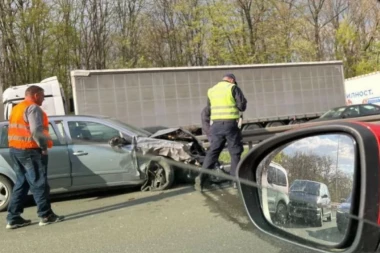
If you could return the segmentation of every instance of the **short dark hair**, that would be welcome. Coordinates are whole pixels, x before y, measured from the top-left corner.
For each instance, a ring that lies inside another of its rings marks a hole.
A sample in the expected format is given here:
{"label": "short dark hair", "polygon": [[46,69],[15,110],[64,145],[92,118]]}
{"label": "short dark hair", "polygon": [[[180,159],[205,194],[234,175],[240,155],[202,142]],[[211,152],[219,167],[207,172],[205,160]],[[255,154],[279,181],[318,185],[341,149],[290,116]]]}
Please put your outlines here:
{"label": "short dark hair", "polygon": [[226,74],[223,76],[226,77],[233,79],[235,82],[236,80],[236,78],[234,74],[230,73]]}
{"label": "short dark hair", "polygon": [[25,96],[32,96],[38,93],[43,92],[44,92],[44,89],[40,87],[35,85],[32,85],[28,87],[25,92]]}

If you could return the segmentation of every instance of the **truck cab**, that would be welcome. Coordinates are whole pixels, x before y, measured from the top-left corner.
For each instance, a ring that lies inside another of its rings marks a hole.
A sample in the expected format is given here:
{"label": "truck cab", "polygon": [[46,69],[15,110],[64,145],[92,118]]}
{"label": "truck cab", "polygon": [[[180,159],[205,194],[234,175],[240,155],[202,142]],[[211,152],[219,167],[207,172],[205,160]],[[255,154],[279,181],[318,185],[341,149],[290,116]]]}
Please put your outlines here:
{"label": "truck cab", "polygon": [[28,84],[15,86],[7,88],[3,93],[4,117],[5,120],[8,120],[13,107],[19,103],[24,100],[25,95],[25,91],[29,86],[34,85],[39,86],[44,89],[45,99],[41,107],[47,114],[48,116],[55,115],[65,115],[67,111],[67,105],[64,93],[61,85],[58,81],[57,77],[55,76],[43,80],[39,83]]}

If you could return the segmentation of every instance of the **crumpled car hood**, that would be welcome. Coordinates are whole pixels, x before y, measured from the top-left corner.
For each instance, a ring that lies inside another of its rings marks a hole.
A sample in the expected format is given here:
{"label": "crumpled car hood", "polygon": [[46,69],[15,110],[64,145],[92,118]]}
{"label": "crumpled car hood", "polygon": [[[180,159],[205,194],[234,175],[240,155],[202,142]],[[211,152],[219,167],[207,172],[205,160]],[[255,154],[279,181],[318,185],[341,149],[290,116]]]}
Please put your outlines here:
{"label": "crumpled car hood", "polygon": [[[194,136],[190,133],[180,128],[172,128],[159,131],[149,137],[144,137],[138,136],[135,140],[135,147],[144,155],[151,155],[167,157],[179,162],[192,163],[190,164],[201,165],[206,154],[205,150]],[[110,140],[109,143],[112,147],[120,147],[131,144],[126,139],[119,137],[115,137]]]}
{"label": "crumpled car hood", "polygon": [[[171,150],[176,149],[182,149],[182,151],[177,152],[181,154],[184,152],[199,161],[202,161],[206,154],[204,147],[198,141],[195,136],[188,131],[181,128],[170,128],[166,129],[160,130],[155,133],[148,138],[158,140],[161,142],[161,148],[165,150],[161,152],[172,152],[167,149]],[[156,143],[155,142],[156,148],[159,148],[160,144]],[[183,145],[177,145],[181,143]],[[176,154],[175,150],[173,154]],[[172,158],[176,160],[178,158]]]}
{"label": "crumpled car hood", "polygon": [[176,161],[180,162],[192,160],[189,144],[186,144],[179,142],[164,140],[147,137],[137,137],[137,148],[141,151],[143,155],[150,154],[158,155],[160,156],[169,157]]}

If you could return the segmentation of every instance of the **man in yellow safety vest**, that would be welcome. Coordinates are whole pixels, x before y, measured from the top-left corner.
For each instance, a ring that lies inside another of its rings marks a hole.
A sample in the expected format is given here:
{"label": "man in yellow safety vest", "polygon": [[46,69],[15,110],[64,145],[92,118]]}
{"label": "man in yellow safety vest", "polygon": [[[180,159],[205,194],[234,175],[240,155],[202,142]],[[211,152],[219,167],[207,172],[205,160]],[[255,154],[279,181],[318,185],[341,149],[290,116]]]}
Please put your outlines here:
{"label": "man in yellow safety vest", "polygon": [[[241,134],[238,124],[240,113],[246,110],[247,101],[241,89],[237,86],[236,77],[232,74],[226,74],[223,78],[223,80],[208,90],[208,98],[207,105],[210,109],[211,113],[210,119],[212,123],[210,131],[211,133],[211,145],[208,151],[202,166],[205,169],[210,169],[218,160],[220,154],[224,148],[226,143],[226,141],[231,158],[231,164],[230,175],[235,177],[236,167],[240,160],[241,155],[243,151],[243,146]],[[195,189],[202,191],[205,182],[207,177],[203,172],[195,179]],[[236,188],[236,183],[233,183],[234,188]]]}

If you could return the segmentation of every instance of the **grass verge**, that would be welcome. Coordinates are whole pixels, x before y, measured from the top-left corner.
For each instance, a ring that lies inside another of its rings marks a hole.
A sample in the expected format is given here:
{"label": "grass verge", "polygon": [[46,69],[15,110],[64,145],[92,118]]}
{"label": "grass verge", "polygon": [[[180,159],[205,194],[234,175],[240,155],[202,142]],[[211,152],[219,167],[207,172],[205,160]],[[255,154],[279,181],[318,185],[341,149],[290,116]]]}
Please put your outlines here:
{"label": "grass verge", "polygon": [[[228,163],[226,164],[230,163],[231,157],[230,159],[230,155],[228,151],[227,149],[227,151],[223,151],[220,155],[219,160],[223,162],[224,163]],[[241,157],[242,158],[247,154],[249,150],[248,147],[244,147],[244,150]]]}

